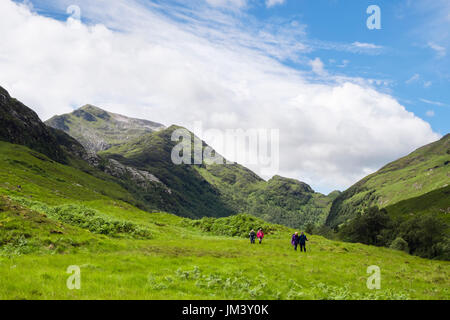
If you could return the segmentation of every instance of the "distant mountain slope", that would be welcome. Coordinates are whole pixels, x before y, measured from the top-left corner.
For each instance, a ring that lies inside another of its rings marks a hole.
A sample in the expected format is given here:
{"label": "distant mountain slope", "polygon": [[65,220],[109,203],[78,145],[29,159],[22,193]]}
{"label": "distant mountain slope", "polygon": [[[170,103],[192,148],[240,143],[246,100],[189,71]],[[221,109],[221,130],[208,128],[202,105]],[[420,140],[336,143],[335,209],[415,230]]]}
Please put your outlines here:
{"label": "distant mountain slope", "polygon": [[132,140],[142,135],[166,128],[161,124],[146,120],[136,119],[127,117],[106,111],[91,105],[86,105],[72,113],[59,116],[55,116],[45,122],[49,126],[63,131],[69,134],[76,139],[88,150],[92,152],[97,152]]}
{"label": "distant mountain slope", "polygon": [[13,143],[27,146],[34,150],[44,154],[56,161],[65,163],[69,152],[73,155],[81,156],[85,153],[83,147],[73,138],[61,131],[48,127],[41,121],[36,113],[16,99],[12,98],[6,90],[0,87],[0,140]]}
{"label": "distant mountain slope", "polygon": [[324,223],[332,202],[340,192],[334,192],[327,196],[316,192],[308,185],[295,179],[286,178],[279,176],[275,176],[266,182],[246,168],[237,164],[231,165],[207,165],[196,168],[207,180],[218,188],[223,196],[230,205],[240,212],[248,212],[267,221],[288,226],[297,228],[304,227],[309,223],[319,225]]}
{"label": "distant mountain slope", "polygon": [[[374,205],[381,207],[391,206],[403,200],[421,196],[434,190],[440,189],[448,186],[450,179],[450,134],[448,134],[440,140],[420,148],[409,155],[391,163],[385,166],[375,173],[363,179],[342,193],[333,203],[326,221],[327,226],[334,227],[342,223],[355,216],[358,212],[362,212],[367,208]],[[450,205],[450,198],[448,197],[444,200]]]}
{"label": "distant mountain slope", "polygon": [[296,227],[304,227],[308,224],[321,225],[324,223],[330,209],[332,202],[340,193],[339,191],[332,192],[328,195],[324,195],[315,191],[307,184],[294,179],[275,176],[257,190],[249,195],[249,199],[250,213],[260,217],[270,222]]}

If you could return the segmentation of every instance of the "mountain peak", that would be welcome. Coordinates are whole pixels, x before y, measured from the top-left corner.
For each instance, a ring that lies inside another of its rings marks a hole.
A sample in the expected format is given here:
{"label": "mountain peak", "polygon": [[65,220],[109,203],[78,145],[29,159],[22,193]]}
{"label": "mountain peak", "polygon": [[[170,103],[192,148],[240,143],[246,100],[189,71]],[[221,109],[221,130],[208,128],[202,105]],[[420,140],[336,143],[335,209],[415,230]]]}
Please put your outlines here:
{"label": "mountain peak", "polygon": [[96,106],[89,104],[87,104],[76,110],[81,110],[95,114],[100,113],[100,114],[104,113],[108,113],[109,112],[105,110]]}
{"label": "mountain peak", "polygon": [[162,124],[146,120],[127,117],[122,115],[110,112],[90,104],[87,104],[69,114],[54,117],[45,122],[50,126],[64,131],[79,141],[84,147],[90,151],[95,152],[106,150],[115,145],[119,145],[134,139],[142,135],[166,128]]}
{"label": "mountain peak", "polygon": [[288,188],[302,192],[313,193],[314,193],[314,190],[307,184],[298,180],[290,178],[283,177],[278,175],[275,175],[268,181],[269,185],[282,185],[285,187],[283,188]]}
{"label": "mountain peak", "polygon": [[104,110],[98,107],[91,104],[86,104],[82,106],[79,109],[87,111],[90,110],[96,110],[105,112],[107,110]]}
{"label": "mountain peak", "polygon": [[7,90],[0,86],[0,95],[4,96],[5,98],[9,98],[10,96]]}

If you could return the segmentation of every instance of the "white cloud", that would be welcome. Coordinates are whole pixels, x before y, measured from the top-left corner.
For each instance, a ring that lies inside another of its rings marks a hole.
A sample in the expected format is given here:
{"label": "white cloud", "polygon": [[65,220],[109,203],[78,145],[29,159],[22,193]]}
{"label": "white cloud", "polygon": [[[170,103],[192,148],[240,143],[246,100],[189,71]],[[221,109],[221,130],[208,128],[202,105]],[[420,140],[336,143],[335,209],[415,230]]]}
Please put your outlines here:
{"label": "white cloud", "polygon": [[416,82],[420,79],[420,75],[416,73],[417,74],[415,74],[409,79],[404,83],[409,84],[410,84],[414,82]]}
{"label": "white cloud", "polygon": [[427,116],[429,117],[433,117],[435,114],[436,113],[432,110],[428,110],[426,113]]}
{"label": "white cloud", "polygon": [[432,81],[420,81],[421,80],[421,76],[417,73],[412,76],[412,77],[405,81],[405,83],[409,85],[409,84],[416,83],[418,82],[423,83],[423,87],[426,88],[427,88],[431,87],[432,83]]}
{"label": "white cloud", "polygon": [[[190,20],[180,13],[185,22],[181,24],[149,7],[133,1],[78,1],[84,18],[98,23],[88,26],[75,22],[65,23],[31,13],[27,7],[18,5],[10,1],[2,0],[0,4],[0,84],[46,119],[53,115],[72,111],[72,107],[91,103],[115,112],[156,121],[169,125],[174,123],[191,128],[196,121],[202,121],[204,129],[263,128],[280,128],[280,174],[306,181],[320,191],[326,192],[336,188],[344,189],[368,173],[420,146],[439,138],[432,130],[429,124],[408,111],[388,94],[378,92],[364,80],[334,77],[326,72],[319,57],[310,64],[323,81],[317,82],[317,76],[300,72],[283,65],[273,58],[282,51],[287,32],[280,35],[269,31],[259,38],[233,27],[232,18],[218,14],[213,16],[226,27],[212,29],[192,16]],[[70,0],[54,4],[63,13]]]}
{"label": "white cloud", "polygon": [[[412,1],[408,4],[412,8],[411,14],[421,18],[422,21],[418,22],[411,32],[413,42],[423,42],[425,46],[430,48],[435,51],[437,58],[444,60],[443,58],[447,56],[447,52],[450,48],[450,19],[448,19],[450,8],[450,1],[446,0],[435,0],[433,1],[421,0]],[[432,61],[430,67],[431,68],[436,68],[436,61]],[[445,63],[441,65],[445,68]]]}
{"label": "white cloud", "polygon": [[441,102],[429,100],[421,98],[420,101],[421,101],[427,104],[434,105],[442,107],[447,106],[447,105]]}
{"label": "white cloud", "polygon": [[206,0],[206,2],[210,5],[217,7],[236,8],[242,8],[246,6],[247,4],[247,0]]}
{"label": "white cloud", "polygon": [[428,47],[429,47],[435,51],[438,57],[442,57],[446,56],[446,48],[437,44],[433,42],[428,42]]}
{"label": "white cloud", "polygon": [[357,42],[353,42],[352,45],[357,48],[370,49],[380,49],[383,47],[381,46],[369,43],[364,43],[356,41]]}
{"label": "white cloud", "polygon": [[312,71],[316,74],[321,76],[325,76],[327,73],[324,68],[324,65],[320,58],[317,57],[309,62],[312,68]]}
{"label": "white cloud", "polygon": [[285,2],[285,0],[266,0],[266,5],[268,8],[278,5],[284,4]]}

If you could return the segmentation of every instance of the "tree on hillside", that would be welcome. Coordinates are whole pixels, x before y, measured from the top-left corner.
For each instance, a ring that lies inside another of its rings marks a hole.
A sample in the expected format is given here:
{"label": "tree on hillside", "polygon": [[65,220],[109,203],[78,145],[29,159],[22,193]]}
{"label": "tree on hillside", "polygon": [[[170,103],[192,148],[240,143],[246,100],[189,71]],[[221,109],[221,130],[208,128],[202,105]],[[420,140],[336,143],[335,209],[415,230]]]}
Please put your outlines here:
{"label": "tree on hillside", "polygon": [[363,243],[365,244],[382,246],[388,242],[389,232],[385,232],[392,228],[392,222],[386,210],[374,206],[368,209],[362,214],[358,215],[348,223],[341,227],[339,234],[342,239],[346,241]]}
{"label": "tree on hillside", "polygon": [[398,231],[399,235],[408,242],[411,253],[424,257],[430,258],[449,255],[448,238],[446,235],[447,225],[443,220],[431,215],[424,216],[417,216],[404,222],[399,226]]}

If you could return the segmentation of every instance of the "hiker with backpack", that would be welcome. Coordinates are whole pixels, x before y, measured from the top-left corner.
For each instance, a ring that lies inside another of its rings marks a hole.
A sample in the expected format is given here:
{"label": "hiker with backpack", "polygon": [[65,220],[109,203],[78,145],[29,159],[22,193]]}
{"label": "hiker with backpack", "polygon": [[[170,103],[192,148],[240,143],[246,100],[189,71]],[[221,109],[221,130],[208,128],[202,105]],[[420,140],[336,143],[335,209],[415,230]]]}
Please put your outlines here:
{"label": "hiker with backpack", "polygon": [[251,243],[251,244],[255,244],[255,242],[256,234],[254,230],[252,229],[249,234],[250,239]]}
{"label": "hiker with backpack", "polygon": [[299,242],[299,237],[298,232],[295,232],[292,236],[291,243],[294,247],[294,250],[297,251],[297,249]]}
{"label": "hiker with backpack", "polygon": [[303,231],[299,237],[299,241],[300,247],[301,252],[303,252],[303,249],[306,253],[306,241],[309,241],[304,233]]}
{"label": "hiker with backpack", "polygon": [[264,234],[261,228],[258,230],[257,237],[259,240],[259,244],[261,244],[264,236]]}

